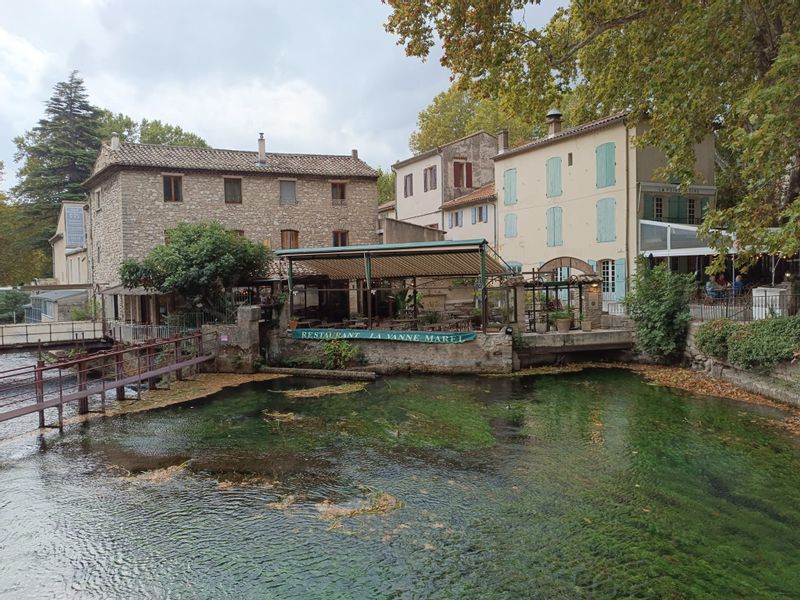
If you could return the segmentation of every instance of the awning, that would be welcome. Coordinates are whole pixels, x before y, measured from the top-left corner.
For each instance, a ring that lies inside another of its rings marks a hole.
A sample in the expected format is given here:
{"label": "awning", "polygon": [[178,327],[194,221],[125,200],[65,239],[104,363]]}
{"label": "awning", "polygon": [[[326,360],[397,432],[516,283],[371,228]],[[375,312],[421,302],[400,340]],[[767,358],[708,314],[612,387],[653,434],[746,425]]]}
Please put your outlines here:
{"label": "awning", "polygon": [[488,245],[485,239],[470,240],[453,240],[413,243],[278,250],[274,252],[277,257],[332,279],[373,279],[442,276],[476,276],[483,272],[487,275],[509,274],[513,270]]}
{"label": "awning", "polygon": [[156,290],[149,290],[141,287],[133,288],[127,288],[122,284],[110,287],[100,290],[101,295],[121,295],[136,296],[157,295],[162,294]]}

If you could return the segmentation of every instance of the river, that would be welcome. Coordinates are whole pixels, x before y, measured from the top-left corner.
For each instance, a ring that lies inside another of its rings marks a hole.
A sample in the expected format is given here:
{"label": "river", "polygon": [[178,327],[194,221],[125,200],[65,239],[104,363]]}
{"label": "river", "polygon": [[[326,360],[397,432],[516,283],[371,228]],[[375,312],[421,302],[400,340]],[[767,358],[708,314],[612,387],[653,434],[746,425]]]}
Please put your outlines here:
{"label": "river", "polygon": [[318,386],[325,382],[286,378],[244,386],[178,406],[70,426],[64,431],[0,441],[0,598],[534,598],[797,597],[800,592],[800,446],[795,438],[772,425],[785,415],[776,409],[693,395],[651,385],[629,371],[594,369],[577,373],[515,378],[457,377],[399,377],[382,379],[359,392],[313,398],[293,398],[280,390]]}

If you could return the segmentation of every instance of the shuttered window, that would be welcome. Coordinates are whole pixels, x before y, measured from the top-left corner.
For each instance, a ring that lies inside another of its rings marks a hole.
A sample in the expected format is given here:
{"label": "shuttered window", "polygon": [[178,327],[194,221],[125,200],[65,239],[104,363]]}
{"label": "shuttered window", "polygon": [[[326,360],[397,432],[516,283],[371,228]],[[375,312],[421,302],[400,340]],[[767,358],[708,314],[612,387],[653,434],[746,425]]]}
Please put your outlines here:
{"label": "shuttered window", "polygon": [[454,187],[459,188],[465,187],[469,188],[473,187],[472,176],[472,163],[464,161],[454,161]]}
{"label": "shuttered window", "polygon": [[596,205],[597,219],[597,242],[611,242],[616,240],[615,200],[612,198],[605,198],[598,201]]}
{"label": "shuttered window", "polygon": [[504,171],[504,204],[508,205],[517,204],[517,173],[516,169],[508,169]]}
{"label": "shuttered window", "polygon": [[279,182],[279,203],[283,205],[297,204],[296,191],[296,181],[287,181],[283,180]]}
{"label": "shuttered window", "polygon": [[239,178],[224,178],[224,191],[225,203],[232,204],[241,204],[242,200],[242,180]]}
{"label": "shuttered window", "polygon": [[332,205],[345,205],[346,197],[346,183],[342,182],[333,182],[331,185],[331,189]]}
{"label": "shuttered window", "polygon": [[435,190],[437,188],[436,165],[425,168],[423,172],[423,183],[424,191]]}
{"label": "shuttered window", "polygon": [[552,157],[546,161],[546,197],[556,197],[562,195],[561,174],[561,157]]}
{"label": "shuttered window", "polygon": [[477,207],[472,207],[471,210],[471,222],[473,225],[477,223],[477,216],[478,218],[477,211]]}
{"label": "shuttered window", "polygon": [[513,213],[505,214],[504,223],[504,234],[505,238],[517,238],[517,215]]}
{"label": "shuttered window", "polygon": [[404,197],[408,197],[413,195],[413,174],[408,174],[404,176]]}
{"label": "shuttered window", "polygon": [[615,261],[614,275],[615,285],[615,291],[617,300],[624,300],[626,293],[626,258],[620,258]]}
{"label": "shuttered window", "polygon": [[600,188],[612,186],[616,184],[615,171],[616,164],[615,159],[615,144],[612,142],[607,142],[596,147],[596,187]]}
{"label": "shuttered window", "polygon": [[342,230],[333,231],[333,246],[335,247],[348,246],[348,237],[349,239],[348,231]]}
{"label": "shuttered window", "polygon": [[556,246],[560,246],[563,244],[562,229],[562,207],[552,207],[547,210],[547,245],[551,247]]}
{"label": "shuttered window", "polygon": [[182,176],[176,175],[163,175],[163,182],[164,202],[182,202]]}
{"label": "shuttered window", "polygon": [[281,230],[281,245],[282,249],[293,249],[299,247],[299,232],[296,230]]}

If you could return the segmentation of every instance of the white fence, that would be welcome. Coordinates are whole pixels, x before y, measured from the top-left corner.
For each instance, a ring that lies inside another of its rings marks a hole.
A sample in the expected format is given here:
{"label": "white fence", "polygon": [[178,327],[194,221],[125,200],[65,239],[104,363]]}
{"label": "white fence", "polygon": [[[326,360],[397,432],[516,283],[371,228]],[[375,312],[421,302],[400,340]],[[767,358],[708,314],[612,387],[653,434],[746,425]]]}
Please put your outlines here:
{"label": "white fence", "polygon": [[0,325],[0,347],[10,347],[26,345],[47,344],[58,342],[87,341],[97,340],[103,338],[103,325],[101,321],[59,321],[57,322]]}
{"label": "white fence", "polygon": [[183,326],[165,325],[151,325],[128,323],[117,321],[107,322],[107,328],[108,334],[116,343],[133,344],[140,343],[157,339],[162,339],[184,334],[196,330],[196,328],[188,328]]}

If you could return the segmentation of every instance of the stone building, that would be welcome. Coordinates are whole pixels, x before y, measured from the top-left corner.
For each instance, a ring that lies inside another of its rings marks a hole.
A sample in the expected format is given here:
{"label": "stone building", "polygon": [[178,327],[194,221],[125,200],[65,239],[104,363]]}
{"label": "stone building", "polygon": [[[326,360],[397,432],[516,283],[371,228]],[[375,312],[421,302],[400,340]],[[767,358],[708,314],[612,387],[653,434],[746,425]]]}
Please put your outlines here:
{"label": "stone building", "polygon": [[[460,208],[446,213],[443,206],[450,201],[473,192],[494,182],[494,165],[491,158],[498,153],[498,138],[488,133],[480,131],[470,135],[396,163],[391,167],[396,174],[395,218],[401,221],[443,230],[447,238],[458,240],[479,237],[489,240],[494,229],[494,210],[488,207],[494,202],[492,194],[480,205],[471,205],[485,212],[484,220],[473,222]],[[479,225],[467,233],[463,226],[468,220],[471,225]]]}
{"label": "stone building", "polygon": [[165,308],[158,298],[142,290],[127,290],[120,285],[119,268],[125,259],[142,259],[157,245],[164,243],[166,232],[179,224],[216,221],[250,239],[276,249],[284,248],[371,244],[379,241],[377,229],[377,172],[359,158],[356,149],[349,155],[267,153],[263,133],[258,141],[258,152],[124,143],[115,137],[103,144],[91,175],[84,185],[88,192],[88,241],[91,281],[103,296],[105,318],[157,323]]}

